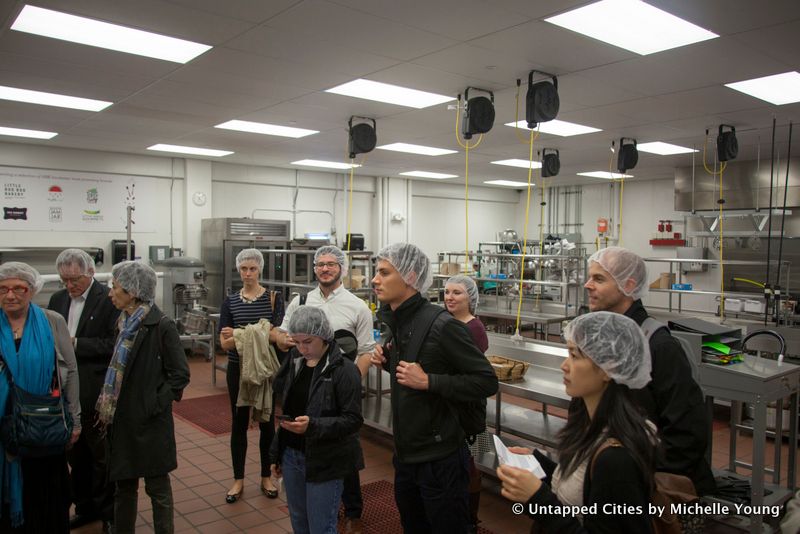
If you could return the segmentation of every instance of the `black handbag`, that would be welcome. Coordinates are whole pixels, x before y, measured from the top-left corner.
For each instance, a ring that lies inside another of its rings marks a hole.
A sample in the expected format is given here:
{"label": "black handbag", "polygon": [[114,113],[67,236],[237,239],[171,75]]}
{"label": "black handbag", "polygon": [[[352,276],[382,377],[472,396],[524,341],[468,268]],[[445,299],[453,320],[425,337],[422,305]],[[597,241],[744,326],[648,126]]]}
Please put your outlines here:
{"label": "black handbag", "polygon": [[72,435],[73,421],[62,395],[63,391],[58,368],[58,360],[56,355],[54,374],[49,393],[42,395],[31,393],[16,385],[10,370],[3,359],[2,364],[8,369],[9,385],[9,394],[6,404],[6,411],[0,422],[0,437],[7,453],[21,457],[41,457],[57,455],[63,453]]}

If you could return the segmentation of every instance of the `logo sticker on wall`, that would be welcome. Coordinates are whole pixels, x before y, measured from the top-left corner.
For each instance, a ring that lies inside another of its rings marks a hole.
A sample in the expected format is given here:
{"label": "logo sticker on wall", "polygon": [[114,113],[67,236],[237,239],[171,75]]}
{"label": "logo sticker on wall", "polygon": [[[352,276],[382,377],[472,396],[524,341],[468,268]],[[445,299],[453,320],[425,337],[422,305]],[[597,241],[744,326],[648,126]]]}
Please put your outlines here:
{"label": "logo sticker on wall", "polygon": [[87,210],[83,210],[82,219],[84,221],[102,221],[103,217],[101,214],[101,210]]}
{"label": "logo sticker on wall", "polygon": [[48,201],[54,202],[63,201],[63,191],[61,187],[57,185],[52,185],[48,190]]}
{"label": "logo sticker on wall", "polygon": [[87,189],[86,197],[86,201],[91,204],[96,204],[98,201],[98,197],[99,197],[97,188],[92,188],[88,190]]}
{"label": "logo sticker on wall", "polygon": [[8,207],[4,207],[4,220],[27,220],[27,208]]}
{"label": "logo sticker on wall", "polygon": [[26,188],[22,184],[10,182],[4,183],[4,194],[6,199],[21,199],[25,197]]}
{"label": "logo sticker on wall", "polygon": [[52,223],[58,223],[62,222],[62,208],[58,207],[49,207],[49,221]]}

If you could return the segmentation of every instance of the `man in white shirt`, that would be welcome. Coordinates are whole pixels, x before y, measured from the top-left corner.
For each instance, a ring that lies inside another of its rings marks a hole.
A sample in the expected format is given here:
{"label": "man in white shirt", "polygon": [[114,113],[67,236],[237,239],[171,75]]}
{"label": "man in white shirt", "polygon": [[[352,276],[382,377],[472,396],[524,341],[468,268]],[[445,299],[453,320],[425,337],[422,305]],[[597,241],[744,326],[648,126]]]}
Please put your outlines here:
{"label": "man in white shirt", "polygon": [[94,260],[82,249],[66,249],[59,254],[56,261],[56,268],[65,288],[52,295],[48,308],[59,313],[66,319],[77,359],[80,388],[81,415],[83,431],[80,438],[67,455],[72,470],[70,479],[72,499],[75,504],[75,514],[71,519],[71,529],[102,518],[106,530],[113,518],[113,486],[107,482],[105,451],[103,437],[94,424],[95,406],[113,351],[116,334],[116,325],[119,313],[108,297],[109,287],[94,280],[95,268]]}
{"label": "man in white shirt", "polygon": [[[370,356],[375,346],[373,335],[373,321],[372,314],[365,302],[343,287],[342,279],[347,274],[347,264],[345,255],[337,246],[322,246],[316,252],[314,258],[314,270],[319,286],[311,291],[304,298],[299,296],[292,299],[287,308],[276,340],[280,350],[287,350],[295,345],[286,332],[286,327],[292,314],[301,304],[321,308],[327,316],[344,351],[349,352],[341,335],[343,331],[349,332],[349,338],[355,337],[357,341],[356,362],[363,376],[370,367]],[[361,465],[344,480],[344,490],[342,496],[347,523],[345,532],[349,534],[358,534],[362,533],[361,516],[363,504],[360,488],[359,469],[363,468],[363,458]]]}

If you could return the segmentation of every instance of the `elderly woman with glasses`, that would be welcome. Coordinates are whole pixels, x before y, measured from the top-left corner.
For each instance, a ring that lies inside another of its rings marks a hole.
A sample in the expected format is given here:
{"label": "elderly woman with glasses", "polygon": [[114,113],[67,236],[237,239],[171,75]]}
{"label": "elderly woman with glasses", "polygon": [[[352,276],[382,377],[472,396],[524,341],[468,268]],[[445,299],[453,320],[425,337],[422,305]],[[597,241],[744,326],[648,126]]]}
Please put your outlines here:
{"label": "elderly woman with glasses", "polygon": [[155,533],[173,533],[173,504],[169,473],[178,466],[171,402],[181,399],[182,392],[189,382],[189,368],[174,322],[165,316],[155,304],[156,274],[148,265],[128,260],[112,267],[112,288],[109,295],[114,306],[121,311],[118,326],[119,332],[103,386],[95,407],[98,414],[98,425],[107,433],[109,478],[116,486],[114,505],[114,533],[134,533],[136,521],[139,479],[144,478],[146,492],[151,500]]}
{"label": "elderly woman with glasses", "polygon": [[[73,422],[72,443],[76,441],[81,431],[78,375],[74,351],[65,320],[58,313],[42,309],[31,301],[43,285],[43,280],[37,271],[25,263],[9,262],[0,265],[0,351],[2,358],[0,365],[0,414],[4,414],[9,401],[10,381],[30,393],[43,395],[48,393],[55,382],[54,375],[57,360],[63,395]],[[0,445],[0,532],[69,532],[69,490],[66,452],[51,456],[32,458],[14,457]]]}

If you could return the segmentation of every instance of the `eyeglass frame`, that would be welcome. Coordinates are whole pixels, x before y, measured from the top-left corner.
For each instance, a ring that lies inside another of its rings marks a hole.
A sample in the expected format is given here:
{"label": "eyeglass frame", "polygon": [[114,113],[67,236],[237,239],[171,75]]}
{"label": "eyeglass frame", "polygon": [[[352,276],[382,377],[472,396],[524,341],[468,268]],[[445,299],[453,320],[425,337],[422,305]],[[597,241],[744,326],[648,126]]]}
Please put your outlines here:
{"label": "eyeglass frame", "polygon": [[14,295],[19,297],[28,294],[32,289],[28,286],[16,286],[12,287],[0,286],[0,297],[5,298],[11,291]]}
{"label": "eyeglass frame", "polygon": [[341,265],[337,262],[317,262],[319,263],[314,263],[314,268],[317,269],[322,269],[326,267],[330,269],[337,267],[341,268]]}

